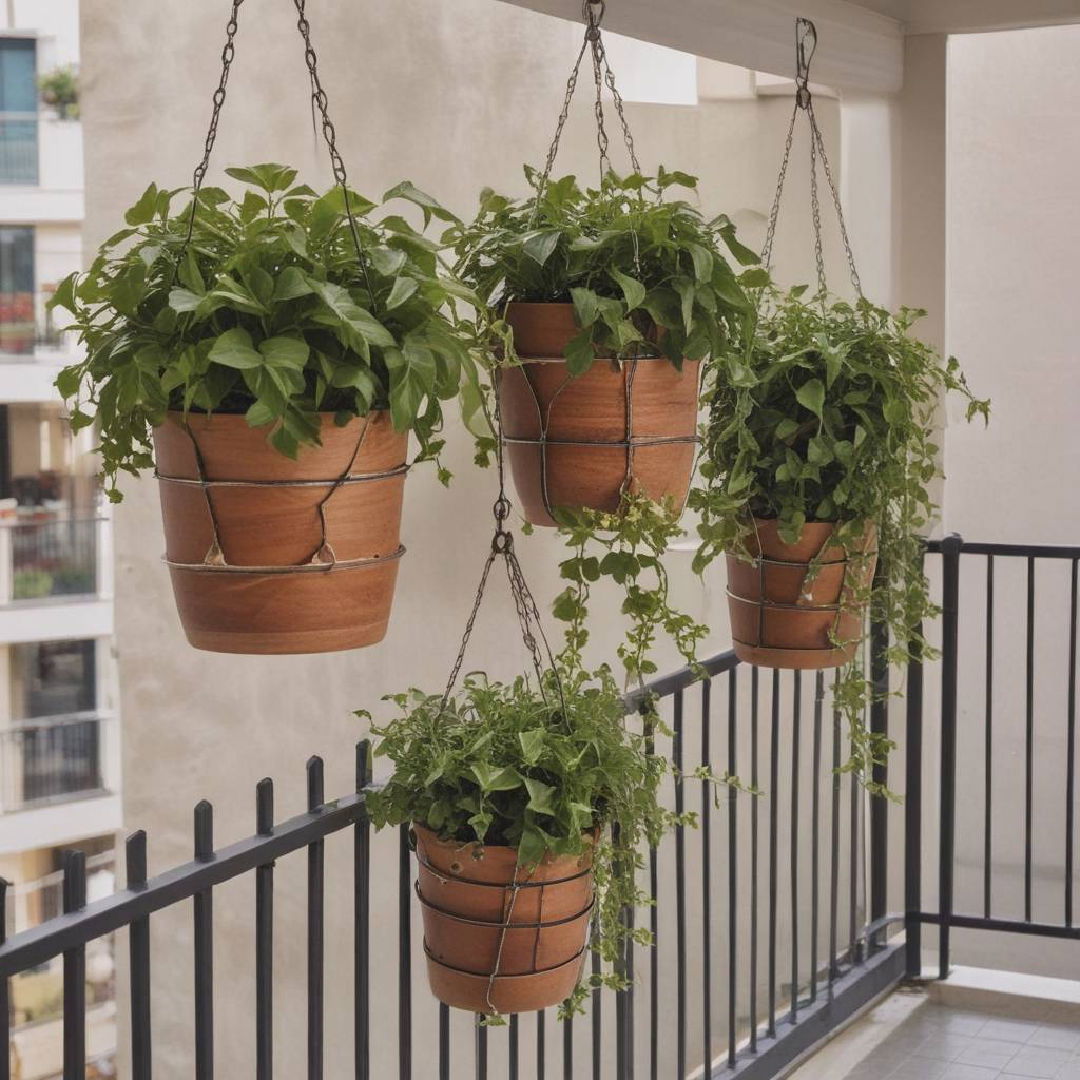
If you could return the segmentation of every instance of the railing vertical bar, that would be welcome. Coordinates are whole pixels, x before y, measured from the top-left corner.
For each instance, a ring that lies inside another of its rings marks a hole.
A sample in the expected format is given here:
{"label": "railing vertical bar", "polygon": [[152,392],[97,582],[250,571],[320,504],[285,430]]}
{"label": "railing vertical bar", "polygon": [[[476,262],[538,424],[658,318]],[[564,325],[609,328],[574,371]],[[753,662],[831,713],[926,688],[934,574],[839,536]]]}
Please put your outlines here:
{"label": "railing vertical bar", "polygon": [[[207,888],[193,897],[194,921],[195,1071],[196,1080],[212,1080],[214,1071],[213,952],[213,905],[212,891]],[[213,858],[213,811],[210,803],[203,799],[194,808],[194,855],[196,860],[206,862]]]}
{"label": "railing vertical bar", "polygon": [[830,827],[829,944],[828,967],[828,998],[832,1001],[835,981],[838,974],[837,960],[839,879],[839,807],[841,778],[840,771],[840,743],[841,723],[840,714],[835,704],[835,689],[838,674],[834,680],[832,718],[832,754]]}
{"label": "railing vertical bar", "polygon": [[[750,952],[749,975],[749,1051],[756,1054],[757,1046],[758,906],[758,866],[759,800],[755,797],[750,800],[751,828],[750,902]],[[751,786],[758,791],[759,769],[758,715],[759,711],[759,669],[754,666],[751,670]]]}
{"label": "railing vertical bar", "polygon": [[1025,803],[1024,836],[1024,919],[1029,923],[1032,919],[1033,808],[1034,796],[1034,656],[1035,594],[1035,558],[1030,556],[1027,560],[1027,598],[1025,684]]}
{"label": "railing vertical bar", "polygon": [[[729,796],[728,807],[728,1050],[728,1063],[730,1068],[734,1068],[737,1049],[737,1032],[736,1028],[737,1006],[738,870],[737,820],[738,792],[732,791]],[[737,669],[733,666],[728,675],[728,773],[732,776],[738,775],[737,749]]]}
{"label": "railing vertical bar", "polygon": [[[195,1020],[195,1080],[214,1080],[214,895],[209,888],[193,896],[194,918],[194,996]],[[194,856],[198,862],[210,862],[214,857],[214,808],[203,798],[194,809]]]}
{"label": "railing vertical bar", "polygon": [[941,832],[939,875],[939,900],[941,920],[939,932],[939,958],[940,978],[946,978],[949,969],[954,873],[956,781],[958,662],[959,559],[963,543],[959,535],[951,534],[942,541],[943,572],[941,728],[941,796],[940,818]]}
{"label": "railing vertical bar", "polygon": [[811,809],[812,825],[811,848],[811,918],[809,999],[812,1004],[817,1001],[818,972],[820,824],[820,787],[824,678],[823,672],[815,672],[812,753],[812,805]]}
{"label": "railing vertical bar", "polygon": [[[10,1054],[7,1048],[10,1046],[10,986],[8,977],[4,974],[0,979],[0,1049],[0,1080],[11,1080]],[[7,890],[10,883],[0,876],[0,947],[7,941]]]}
{"label": "railing vertical bar", "polygon": [[475,1027],[475,1074],[476,1080],[487,1080],[488,1074],[488,1028],[481,1022],[483,1017],[478,1015]]}
{"label": "railing vertical bar", "polygon": [[993,554],[986,557],[986,600],[984,722],[984,819],[983,898],[984,916],[990,919],[992,902],[992,829],[993,719],[995,567]]}
{"label": "railing vertical bar", "polygon": [[620,1076],[624,1076],[626,1080],[634,1080],[636,1065],[634,1048],[635,1024],[635,957],[632,937],[636,920],[636,912],[632,906],[624,907],[623,916],[629,934],[625,940],[620,962],[624,976],[628,983],[627,989],[619,995],[624,998],[624,1018],[625,1022],[622,1034],[622,1044],[624,1069]]}
{"label": "railing vertical bar", "polygon": [[[307,854],[308,885],[307,892],[307,1010],[308,1080],[322,1080],[324,1068],[324,999],[325,987],[324,970],[325,948],[324,905],[325,879],[325,842],[321,839],[308,845]],[[323,808],[325,801],[324,763],[320,757],[314,756],[307,761],[307,808],[310,813],[317,813]]]}
{"label": "railing vertical bar", "polygon": [[780,675],[779,669],[772,670],[770,754],[768,880],[769,884],[768,915],[768,1036],[775,1037],[776,1031],[777,971],[778,849],[779,764]]}
{"label": "railing vertical bar", "polygon": [[[713,795],[711,782],[706,779],[701,782],[701,823],[700,827],[702,859],[701,877],[702,929],[702,1061],[707,1066],[712,1060],[712,914],[711,827]],[[711,679],[704,679],[701,688],[701,763],[707,774],[711,772]]]}
{"label": "railing vertical bar", "polygon": [[508,1080],[519,1080],[519,1021],[518,1014],[513,1014],[509,1020],[508,1045]]}
{"label": "railing vertical bar", "polygon": [[[684,827],[677,825],[675,832],[676,920],[676,977],[677,981],[676,1036],[676,1075],[682,1077],[686,1075],[687,1053],[687,988],[686,931],[685,844]],[[684,746],[683,693],[680,689],[674,695],[673,732],[673,766],[677,775],[682,776],[684,759]],[[678,782],[675,786],[675,810],[680,816],[684,810],[684,793],[682,784]]]}
{"label": "railing vertical bar", "polygon": [[545,1012],[541,1010],[536,1012],[536,1080],[545,1080],[546,1062],[546,1049]]}
{"label": "railing vertical bar", "polygon": [[[591,996],[591,1028],[592,1074],[593,1080],[601,1080],[602,1066],[602,1031],[603,1013],[602,1009],[603,995],[601,987],[597,986],[593,989]],[[592,972],[595,976],[600,974],[602,967],[600,956],[593,950],[591,964]],[[593,932],[595,938],[597,924],[594,917]]]}
{"label": "railing vertical bar", "polygon": [[563,1072],[564,1080],[573,1080],[574,1058],[573,1020],[568,1018],[562,1023],[563,1033]]}
{"label": "railing vertical bar", "polygon": [[860,963],[863,959],[857,920],[859,893],[859,861],[861,830],[861,784],[855,773],[850,773],[848,778],[849,792],[849,830],[848,857],[849,867],[848,890],[848,956],[852,964]]}
{"label": "railing vertical bar", "polygon": [[[256,936],[256,1080],[273,1080],[273,904],[274,864],[270,863],[256,868],[255,875],[256,910],[255,918]],[[273,832],[273,784],[271,779],[265,778],[256,785],[256,831],[261,836],[270,836]]]}
{"label": "railing vertical bar", "polygon": [[[132,920],[129,931],[131,1051],[131,1080],[150,1080],[152,1074],[151,1039],[150,941],[149,932],[149,915]],[[127,888],[137,890],[146,885],[148,875],[147,838],[145,831],[139,830],[128,837],[125,845]]]}
{"label": "railing vertical bar", "polygon": [[398,997],[399,1023],[398,1039],[399,1045],[399,1080],[412,1080],[411,1015],[411,845],[408,825],[401,825],[399,837],[399,880],[398,885],[399,921]]}
{"label": "railing vertical bar", "polygon": [[793,677],[793,698],[791,744],[792,763],[790,845],[791,950],[791,983],[790,1020],[797,1023],[799,987],[799,893],[798,886],[799,860],[798,856],[800,816],[799,811],[799,789],[801,702],[802,693],[801,672],[795,671]]}
{"label": "railing vertical bar", "polygon": [[[872,797],[869,802],[869,843],[870,875],[869,922],[875,923],[886,915],[888,901],[888,829],[889,807],[885,797]],[[889,733],[889,710],[890,676],[888,659],[889,633],[887,622],[875,617],[870,623],[870,657],[872,692],[870,708],[870,732],[887,740]],[[887,753],[882,761],[875,761],[871,770],[871,780],[878,790],[887,789],[889,781]],[[884,945],[886,935],[883,929],[869,936],[866,943],[868,951]],[[882,582],[885,570],[882,564],[877,567],[878,583]]]}
{"label": "railing vertical bar", "polygon": [[[370,925],[370,823],[366,811],[354,826],[354,901],[353,912],[354,934],[354,1064],[355,1080],[370,1080]],[[368,739],[357,742],[355,761],[355,788],[357,793],[365,791],[372,781],[370,746]]]}
{"label": "railing vertical bar", "polygon": [[[650,1014],[649,1035],[649,1080],[659,1080],[659,1058],[660,1003],[659,998],[659,952],[658,853],[655,847],[650,846],[648,861],[649,894],[651,901],[649,911],[649,923],[651,942],[649,949]],[[647,753],[655,753],[655,709],[643,713]],[[594,1080],[599,1080],[600,1053],[594,1050]],[[598,1000],[594,998],[594,1007],[598,1009]]]}
{"label": "railing vertical bar", "polygon": [[[63,1080],[84,1080],[86,1073],[86,979],[85,946],[79,946],[63,952]],[[63,869],[63,912],[68,913],[80,910],[86,903],[85,853],[75,850],[64,852]],[[5,1045],[2,1052],[7,1055],[8,1051]]]}
{"label": "railing vertical bar", "polygon": [[922,904],[922,842],[923,718],[923,673],[922,652],[923,628],[921,622],[914,629],[909,646],[910,659],[907,667],[905,749],[906,770],[905,785],[905,926],[906,975],[910,979],[919,979],[922,973],[922,924],[920,916]]}
{"label": "railing vertical bar", "polygon": [[[439,1003],[439,1080],[450,1080],[451,1074],[450,1049],[450,1009],[445,1003]],[[512,1024],[518,1018],[515,1016],[511,1018]]]}
{"label": "railing vertical bar", "polygon": [[1069,646],[1067,704],[1067,761],[1065,818],[1066,826],[1065,880],[1065,922],[1067,926],[1073,926],[1075,817],[1075,802],[1077,670],[1078,561],[1075,557],[1071,563]]}

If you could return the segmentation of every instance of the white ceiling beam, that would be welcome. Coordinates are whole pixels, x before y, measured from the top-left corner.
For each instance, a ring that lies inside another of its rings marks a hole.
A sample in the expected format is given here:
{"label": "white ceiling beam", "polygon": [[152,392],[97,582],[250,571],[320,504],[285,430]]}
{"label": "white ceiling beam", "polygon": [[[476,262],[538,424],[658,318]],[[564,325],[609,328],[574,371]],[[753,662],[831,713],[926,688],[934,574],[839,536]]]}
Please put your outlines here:
{"label": "white ceiling beam", "polygon": [[[812,70],[814,81],[839,89],[892,93],[902,86],[903,28],[896,20],[846,0],[608,0],[603,26],[617,33],[709,58],[783,76],[794,75],[794,16],[803,15],[815,21],[819,39]],[[580,21],[582,0],[502,0],[534,11]]]}
{"label": "white ceiling beam", "polygon": [[910,34],[955,33],[985,32],[1080,23],[1080,0],[908,0],[904,29]]}

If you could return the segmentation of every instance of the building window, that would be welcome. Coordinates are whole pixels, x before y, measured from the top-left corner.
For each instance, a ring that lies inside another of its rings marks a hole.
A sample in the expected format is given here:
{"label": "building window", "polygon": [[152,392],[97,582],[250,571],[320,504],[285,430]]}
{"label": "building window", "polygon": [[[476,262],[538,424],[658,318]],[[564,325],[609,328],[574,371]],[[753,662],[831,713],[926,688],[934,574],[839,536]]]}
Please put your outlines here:
{"label": "building window", "polygon": [[0,38],[0,184],[34,185],[38,184],[38,128],[36,72],[36,43],[33,39],[13,38]]}
{"label": "building window", "polygon": [[[36,336],[34,291],[35,275],[35,236],[33,226],[2,226],[0,230],[0,353],[27,354],[34,351]],[[0,149],[4,141],[0,135]]]}
{"label": "building window", "polygon": [[96,671],[95,642],[91,640],[67,640],[13,645],[12,684],[12,715],[16,721],[62,716],[93,711],[96,707]]}

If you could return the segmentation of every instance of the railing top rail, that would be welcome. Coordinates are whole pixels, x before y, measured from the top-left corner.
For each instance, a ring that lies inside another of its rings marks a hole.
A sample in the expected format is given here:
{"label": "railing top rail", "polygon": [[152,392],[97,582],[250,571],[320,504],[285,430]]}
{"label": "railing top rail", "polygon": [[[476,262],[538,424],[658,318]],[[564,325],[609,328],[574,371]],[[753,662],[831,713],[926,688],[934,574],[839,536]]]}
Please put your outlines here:
{"label": "railing top rail", "polygon": [[103,515],[97,514],[93,515],[79,515],[50,518],[33,521],[22,521],[12,518],[0,519],[0,526],[11,529],[39,529],[47,527],[96,524],[107,520]]}
{"label": "railing top rail", "polygon": [[627,693],[624,697],[627,713],[637,711],[647,697],[666,697],[686,689],[700,680],[700,671],[703,670],[710,677],[725,673],[733,668],[740,662],[732,649],[728,649],[701,662],[698,667],[685,666],[669,674],[650,681],[642,688]]}
{"label": "railing top rail", "polygon": [[129,925],[132,921],[188,899],[201,892],[303,848],[313,842],[362,821],[365,814],[365,794],[359,791],[278,824],[270,834],[257,834],[218,850],[207,861],[195,860],[167,870],[140,887],[126,888],[110,896],[11,937],[0,948],[0,979],[45,962],[59,954]]}
{"label": "railing top rail", "polygon": [[[1080,559],[1080,545],[1057,545],[978,542],[969,542],[960,537],[955,538],[960,541],[960,554],[989,555],[1007,557],[1065,559]],[[944,541],[949,538],[928,540],[926,549],[929,553],[938,554],[942,553]]]}

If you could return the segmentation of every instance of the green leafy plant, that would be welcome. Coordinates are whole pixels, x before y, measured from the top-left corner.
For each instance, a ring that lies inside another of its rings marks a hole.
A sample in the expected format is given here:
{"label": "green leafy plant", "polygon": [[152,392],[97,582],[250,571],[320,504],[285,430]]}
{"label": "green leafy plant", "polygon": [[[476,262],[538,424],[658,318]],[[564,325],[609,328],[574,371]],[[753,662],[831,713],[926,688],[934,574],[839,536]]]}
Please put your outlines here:
{"label": "green leafy plant", "polygon": [[12,595],[14,600],[38,599],[51,595],[54,587],[54,576],[46,571],[38,569],[16,570],[13,576],[12,583]]}
{"label": "green leafy plant", "polygon": [[[460,692],[443,707],[442,698],[415,691],[390,697],[402,714],[385,726],[372,728],[378,739],[375,754],[390,759],[395,769],[385,785],[368,794],[368,810],[376,827],[420,822],[447,840],[517,847],[519,865],[534,865],[547,854],[578,854],[585,850],[590,830],[601,829],[593,860],[596,888],[596,922],[591,944],[605,964],[600,973],[588,975],[562,1009],[565,1016],[579,1009],[591,987],[627,985],[618,965],[627,938],[647,944],[648,932],[627,927],[623,911],[649,902],[636,880],[647,848],[677,824],[695,824],[694,814],[677,815],[660,801],[661,784],[672,769],[666,759],[653,753],[646,732],[631,727],[614,678],[606,667],[593,675],[564,668],[558,679],[549,671],[541,688],[523,677],[506,684],[471,674]],[[727,777],[701,777],[724,784]]]}
{"label": "green leafy plant", "polygon": [[[441,271],[437,246],[399,214],[387,213],[377,223],[366,216],[377,204],[351,191],[348,202],[358,222],[355,238],[347,217],[344,191],[337,187],[320,196],[296,180],[296,170],[272,163],[226,170],[248,188],[237,200],[219,188],[204,188],[175,215],[169,209],[178,192],[150,186],[125,216],[127,225],[107,241],[85,275],[71,275],[59,285],[49,305],[71,311],[87,357],[62,371],[56,383],[64,397],[73,401],[72,426],[77,430],[98,420],[104,471],[111,499],[117,500],[116,477],[121,470],[135,474],[152,465],[150,431],[170,410],[244,413],[251,426],[271,425],[269,440],[279,452],[295,458],[302,446],[318,442],[320,412],[334,412],[338,423],[388,407],[395,427],[416,433],[422,459],[439,457],[442,401],[455,396],[472,359],[446,308],[453,294],[470,295]],[[454,216],[406,181],[383,195],[419,207],[426,227],[432,217],[451,222]]]}
{"label": "green leafy plant", "polygon": [[[525,175],[534,192],[528,198],[515,200],[486,189],[481,195],[479,212],[471,224],[453,223],[442,239],[456,254],[458,274],[486,306],[480,313],[481,340],[486,338],[491,362],[515,363],[511,335],[499,317],[507,302],[572,302],[580,331],[566,351],[568,369],[575,375],[585,372],[597,357],[666,356],[679,368],[684,358],[702,359],[722,349],[733,314],[748,309],[743,285],[763,283],[757,256],[738,242],[732,222],[723,214],[708,220],[693,203],[666,195],[673,187],[696,189],[696,177],[660,169],[656,177],[607,173],[599,188],[581,187],[572,174],[543,183],[537,171],[526,166]],[[727,256],[750,270],[737,273]]]}
{"label": "green leafy plant", "polygon": [[[967,419],[989,416],[989,402],[974,398],[955,358],[944,359],[911,332],[922,312],[904,309],[895,315],[862,299],[854,305],[822,296],[804,303],[805,285],[783,294],[768,289],[762,314],[746,316],[741,334],[710,371],[704,390],[710,408],[701,485],[691,493],[691,506],[698,511],[700,544],[694,564],[699,573],[721,551],[751,557],[746,545],[754,518],[776,519],[782,540],[795,543],[807,521],[836,523],[835,541],[850,554],[858,552],[868,522],[876,528],[879,570],[871,589],[854,591],[852,603],[869,602],[871,617],[889,626],[891,641],[889,662],[904,663],[915,640],[930,654],[917,628],[936,613],[922,568],[922,541],[935,509],[931,486],[940,475],[938,446],[934,443],[935,415],[944,393],[957,392],[967,399]],[[854,753],[848,767],[866,777],[891,746],[865,730],[861,719],[873,692],[858,660],[848,667],[834,689],[834,698],[850,722]]]}
{"label": "green leafy plant", "polygon": [[[701,360],[706,371],[714,358],[726,352],[731,335],[751,311],[745,289],[768,281],[756,254],[741,244],[727,215],[706,218],[692,202],[670,196],[673,188],[696,189],[696,177],[660,169],[656,177],[607,173],[598,189],[582,187],[572,175],[544,183],[534,169],[525,168],[532,195],[517,201],[485,189],[475,221],[451,226],[442,239],[457,254],[456,272],[484,303],[476,316],[476,331],[489,368],[519,363],[511,331],[502,317],[507,302],[570,302],[580,329],[565,351],[569,373],[580,376],[599,358],[613,362],[636,357],[665,357],[680,370],[684,359]],[[622,611],[631,624],[619,654],[630,678],[638,681],[656,669],[648,654],[659,628],[670,636],[689,661],[706,630],[671,606],[663,555],[670,542],[680,536],[679,508],[657,504],[628,489],[616,513],[558,510],[555,514],[573,556],[562,563],[562,574],[570,583],[555,601],[555,615],[567,623],[567,646],[579,658],[585,639],[590,585],[607,575],[623,589]],[[481,441],[479,459],[484,460],[489,444]]]}
{"label": "green leafy plant", "polygon": [[71,65],[62,65],[39,77],[38,86],[41,97],[44,102],[55,107],[63,119],[76,119],[79,115],[79,91],[77,70]]}

